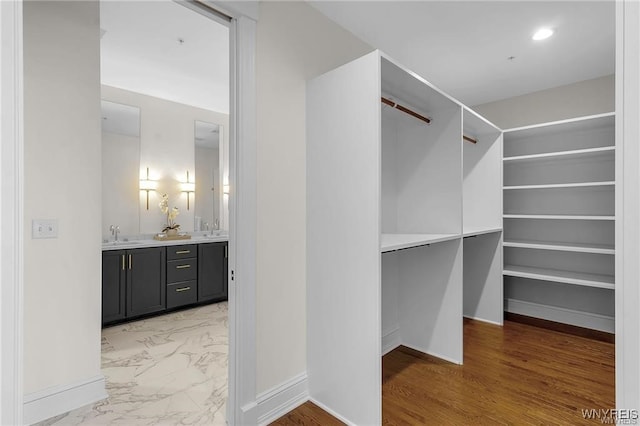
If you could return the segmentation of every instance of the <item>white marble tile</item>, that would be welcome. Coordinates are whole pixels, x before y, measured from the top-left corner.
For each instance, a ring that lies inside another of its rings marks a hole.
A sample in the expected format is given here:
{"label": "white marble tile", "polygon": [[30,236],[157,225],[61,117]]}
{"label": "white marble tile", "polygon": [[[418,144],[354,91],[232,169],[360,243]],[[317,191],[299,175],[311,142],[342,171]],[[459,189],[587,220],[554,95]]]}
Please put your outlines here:
{"label": "white marble tile", "polygon": [[108,399],[42,422],[38,426],[60,425],[225,425],[227,391],[228,346],[227,303],[218,303],[108,328],[102,331],[102,369],[107,381]]}

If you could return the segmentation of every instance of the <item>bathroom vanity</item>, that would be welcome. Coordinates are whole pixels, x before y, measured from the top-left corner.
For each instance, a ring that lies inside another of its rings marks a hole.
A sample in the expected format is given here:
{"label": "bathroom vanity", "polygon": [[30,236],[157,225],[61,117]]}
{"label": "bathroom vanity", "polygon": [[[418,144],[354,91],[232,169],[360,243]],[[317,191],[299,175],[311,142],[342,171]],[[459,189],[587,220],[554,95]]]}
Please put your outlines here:
{"label": "bathroom vanity", "polygon": [[150,239],[104,243],[102,250],[102,324],[105,326],[145,316],[158,315],[174,310],[199,304],[213,303],[227,300],[228,242],[228,236],[202,236],[189,240],[167,241],[157,241]]}

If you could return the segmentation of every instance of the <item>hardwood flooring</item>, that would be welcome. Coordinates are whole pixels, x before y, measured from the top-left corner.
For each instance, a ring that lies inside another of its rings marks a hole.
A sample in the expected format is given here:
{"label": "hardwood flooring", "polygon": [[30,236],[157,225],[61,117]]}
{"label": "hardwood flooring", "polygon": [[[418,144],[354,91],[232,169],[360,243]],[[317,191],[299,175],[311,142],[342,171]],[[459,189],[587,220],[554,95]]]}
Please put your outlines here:
{"label": "hardwood flooring", "polygon": [[[615,407],[614,364],[614,348],[613,344],[508,321],[501,327],[466,319],[464,325],[465,348],[464,365],[460,366],[402,347],[396,349],[383,358],[383,425],[564,425],[602,424],[602,420],[588,420],[583,417],[582,410],[607,410]],[[343,424],[311,403],[306,403],[272,423],[279,426],[290,425],[335,425]]]}

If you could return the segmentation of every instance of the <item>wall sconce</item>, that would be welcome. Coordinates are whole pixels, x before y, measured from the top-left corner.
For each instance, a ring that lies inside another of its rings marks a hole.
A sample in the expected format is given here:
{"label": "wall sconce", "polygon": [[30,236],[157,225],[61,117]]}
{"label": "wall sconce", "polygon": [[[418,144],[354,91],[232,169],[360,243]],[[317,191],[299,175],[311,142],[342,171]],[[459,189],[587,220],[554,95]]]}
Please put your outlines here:
{"label": "wall sconce", "polygon": [[157,187],[157,181],[151,180],[149,177],[149,169],[147,166],[146,171],[146,179],[141,179],[140,182],[140,190],[142,191],[146,191],[146,209],[149,210],[149,192],[151,191],[155,191]]}
{"label": "wall sconce", "polygon": [[195,191],[195,183],[193,182],[189,182],[189,173],[187,170],[187,180],[181,184],[181,191],[186,193],[187,195],[187,210],[191,209],[190,208],[190,193],[196,192]]}

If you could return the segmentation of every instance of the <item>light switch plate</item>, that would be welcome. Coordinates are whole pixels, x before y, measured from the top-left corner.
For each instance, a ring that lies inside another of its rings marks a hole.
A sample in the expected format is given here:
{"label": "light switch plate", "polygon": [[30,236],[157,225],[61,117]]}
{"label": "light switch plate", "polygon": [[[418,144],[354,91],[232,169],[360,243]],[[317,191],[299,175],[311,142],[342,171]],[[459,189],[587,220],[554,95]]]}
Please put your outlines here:
{"label": "light switch plate", "polygon": [[57,219],[34,219],[32,222],[32,238],[34,239],[57,238],[58,234],[58,223]]}

